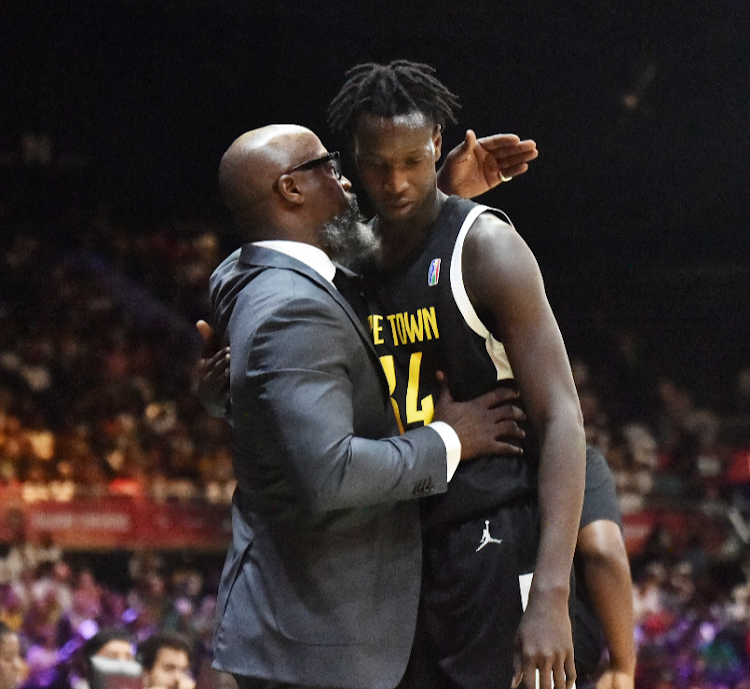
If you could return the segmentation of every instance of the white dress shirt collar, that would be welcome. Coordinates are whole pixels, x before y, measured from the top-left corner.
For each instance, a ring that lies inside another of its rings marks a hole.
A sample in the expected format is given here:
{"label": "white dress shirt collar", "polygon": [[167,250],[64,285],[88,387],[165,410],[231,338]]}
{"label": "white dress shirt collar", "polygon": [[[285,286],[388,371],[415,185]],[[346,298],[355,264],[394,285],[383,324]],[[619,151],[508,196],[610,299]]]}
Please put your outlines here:
{"label": "white dress shirt collar", "polygon": [[332,283],[336,268],[326,253],[317,247],[306,243],[286,240],[265,240],[261,241],[253,242],[253,246],[258,246],[278,251],[298,260],[311,268],[328,281]]}

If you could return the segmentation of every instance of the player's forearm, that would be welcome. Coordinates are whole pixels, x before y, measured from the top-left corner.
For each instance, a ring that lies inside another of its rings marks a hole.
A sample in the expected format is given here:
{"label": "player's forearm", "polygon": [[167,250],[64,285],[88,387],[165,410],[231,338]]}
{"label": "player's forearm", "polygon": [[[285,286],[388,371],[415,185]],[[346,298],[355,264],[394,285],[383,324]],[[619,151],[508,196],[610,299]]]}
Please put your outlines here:
{"label": "player's forearm", "polygon": [[539,473],[540,543],[534,581],[535,587],[554,588],[569,587],[570,573],[579,527],[585,477],[585,438],[582,424],[573,411],[557,422],[550,423],[543,436]]}
{"label": "player's forearm", "polygon": [[634,637],[634,618],[632,600],[632,582],[626,553],[609,554],[608,556],[585,561],[583,572],[586,586],[590,594],[597,614],[600,619],[609,650],[610,668],[633,675],[635,670],[636,656]]}

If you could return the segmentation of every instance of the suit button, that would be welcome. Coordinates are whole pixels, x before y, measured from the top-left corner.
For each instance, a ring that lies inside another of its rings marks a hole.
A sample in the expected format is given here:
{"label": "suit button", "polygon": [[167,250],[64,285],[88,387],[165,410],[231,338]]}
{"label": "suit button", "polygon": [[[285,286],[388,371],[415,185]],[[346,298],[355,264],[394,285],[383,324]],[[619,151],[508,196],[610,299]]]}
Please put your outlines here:
{"label": "suit button", "polygon": [[426,478],[421,481],[415,486],[413,490],[413,494],[418,495],[429,493],[434,491],[434,483],[431,478]]}

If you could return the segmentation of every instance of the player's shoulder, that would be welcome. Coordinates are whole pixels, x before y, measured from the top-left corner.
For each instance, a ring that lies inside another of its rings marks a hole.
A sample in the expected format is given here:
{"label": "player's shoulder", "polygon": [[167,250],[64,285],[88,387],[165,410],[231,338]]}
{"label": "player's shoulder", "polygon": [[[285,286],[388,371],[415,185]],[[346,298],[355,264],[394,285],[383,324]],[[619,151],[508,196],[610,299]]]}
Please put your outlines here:
{"label": "player's shoulder", "polygon": [[531,250],[512,224],[503,219],[488,213],[481,213],[468,232],[463,246],[462,259],[462,270],[467,290],[481,307],[491,308],[500,301],[507,303],[516,302],[519,309],[531,309],[543,295],[543,288],[539,266]]}
{"label": "player's shoulder", "polygon": [[472,232],[478,229],[490,232],[507,233],[517,233],[513,224],[507,214],[500,210],[489,206],[477,206],[477,214],[472,225]]}
{"label": "player's shoulder", "polygon": [[490,259],[494,264],[512,266],[513,264],[533,258],[529,247],[508,218],[501,213],[497,213],[488,208],[476,217],[467,233],[464,245],[464,261],[480,263]]}
{"label": "player's shoulder", "polygon": [[466,240],[484,246],[488,244],[493,245],[500,243],[511,246],[515,243],[524,243],[510,220],[503,212],[489,207],[481,207],[468,230]]}

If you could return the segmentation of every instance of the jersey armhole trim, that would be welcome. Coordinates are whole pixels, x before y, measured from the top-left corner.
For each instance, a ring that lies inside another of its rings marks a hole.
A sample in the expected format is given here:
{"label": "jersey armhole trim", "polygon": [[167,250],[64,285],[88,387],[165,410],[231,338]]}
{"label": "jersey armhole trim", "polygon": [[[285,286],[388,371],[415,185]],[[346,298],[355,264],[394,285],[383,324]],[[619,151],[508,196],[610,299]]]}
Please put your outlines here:
{"label": "jersey armhole trim", "polygon": [[478,335],[486,340],[491,334],[489,330],[483,323],[477,314],[467,294],[463,279],[462,268],[462,255],[465,238],[478,216],[487,211],[497,215],[512,227],[514,227],[508,216],[502,211],[483,205],[477,205],[467,215],[460,229],[455,242],[450,264],[450,283],[455,302],[467,325]]}

